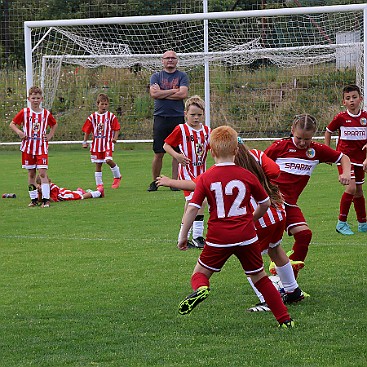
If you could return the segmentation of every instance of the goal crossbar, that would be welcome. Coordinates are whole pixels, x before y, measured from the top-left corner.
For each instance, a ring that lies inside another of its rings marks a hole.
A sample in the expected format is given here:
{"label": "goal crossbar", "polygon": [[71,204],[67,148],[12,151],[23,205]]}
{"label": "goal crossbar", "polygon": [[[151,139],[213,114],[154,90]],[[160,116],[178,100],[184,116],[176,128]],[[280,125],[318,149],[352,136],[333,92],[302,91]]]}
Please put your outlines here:
{"label": "goal crossbar", "polygon": [[127,24],[144,23],[159,22],[201,20],[224,19],[230,19],[254,17],[280,16],[287,15],[311,14],[341,12],[349,12],[362,11],[366,9],[367,4],[353,4],[349,5],[340,5],[312,7],[285,8],[279,9],[267,9],[259,10],[237,11],[214,12],[202,13],[182,14],[168,15],[137,16],[123,17],[97,18],[80,19],[60,20],[28,21],[24,22],[24,28],[43,27],[72,26],[75,25],[97,25],[120,24]]}
{"label": "goal crossbar", "polygon": [[[247,65],[259,59],[267,59],[279,67],[295,67],[335,61],[342,52],[346,59],[353,53],[357,78],[361,79],[358,84],[363,88],[365,101],[367,106],[367,60],[364,56],[367,50],[367,4],[340,5],[240,11],[208,12],[204,7],[201,13],[82,19],[31,21],[24,22],[26,77],[27,89],[34,84],[35,77],[43,87],[44,78],[47,73],[53,72],[52,91],[46,90],[51,96],[48,108],[52,103],[60,74],[61,64],[77,64],[91,68],[101,66],[127,68],[138,64],[145,68],[155,70],[161,66],[160,59],[162,53],[167,47],[166,43],[159,44],[164,33],[161,29],[187,30],[179,27],[182,22],[193,22],[196,44],[190,49],[176,50],[180,58],[180,67],[204,66],[205,70],[204,90],[206,109],[206,121],[210,126],[210,82],[209,63],[224,63],[229,66]],[[346,22],[345,33],[355,33],[355,37],[339,42],[335,35],[345,32],[332,18],[326,20],[324,29],[313,16],[323,21],[323,16],[335,14],[337,21],[342,13],[345,18],[351,18]],[[276,32],[288,32],[287,21],[281,17],[302,16],[302,20],[305,24],[305,38],[303,42],[303,31],[297,28],[297,24],[286,34],[287,42],[283,44],[283,37]],[[74,54],[67,51],[51,50],[55,53],[49,53],[44,45],[48,43],[55,46],[68,42],[75,44]],[[117,38],[112,38],[114,31],[105,35],[101,32],[97,33],[97,26],[114,26],[121,25]],[[262,22],[269,19],[268,28],[274,27],[268,39],[262,39]],[[146,38],[148,43],[139,47],[134,42]],[[95,38],[81,27],[88,27],[94,31]],[[183,33],[183,40],[191,40],[191,33]],[[231,29],[228,20],[238,21]],[[139,24],[148,27],[142,28],[129,28]],[[38,57],[37,66],[33,59],[34,53]],[[278,19],[283,22],[276,28]],[[120,60],[126,60],[129,62],[119,64]],[[60,42],[57,34],[64,37]],[[251,32],[245,27],[254,27]],[[237,37],[230,35],[238,35],[238,31],[243,33]],[[39,28],[40,35],[34,36]],[[268,43],[274,39],[279,42]],[[158,33],[149,33],[154,29]],[[181,33],[177,33],[175,37],[180,37]],[[292,37],[296,38],[293,46]],[[234,33],[219,33],[228,31]],[[141,33],[134,33],[136,29]],[[181,42],[185,44],[192,42]]]}

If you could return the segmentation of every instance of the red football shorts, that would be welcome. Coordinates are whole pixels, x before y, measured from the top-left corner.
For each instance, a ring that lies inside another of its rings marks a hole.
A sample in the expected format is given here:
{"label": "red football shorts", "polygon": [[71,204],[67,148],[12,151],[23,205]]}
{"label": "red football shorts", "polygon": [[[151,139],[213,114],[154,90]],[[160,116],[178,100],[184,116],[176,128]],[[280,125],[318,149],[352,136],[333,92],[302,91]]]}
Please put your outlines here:
{"label": "red football shorts", "polygon": [[48,154],[36,155],[29,154],[24,152],[22,152],[22,168],[29,169],[39,169],[41,168],[48,169]]}
{"label": "red football shorts", "polygon": [[285,204],[286,220],[286,230],[288,234],[289,235],[290,235],[289,230],[292,228],[303,225],[307,225],[307,223],[301,210],[298,206],[292,206]]}
{"label": "red football shorts", "polygon": [[241,246],[213,247],[206,244],[198,260],[199,264],[208,269],[214,272],[219,272],[222,268],[230,256],[235,255],[239,260],[246,274],[249,275],[259,273],[263,268],[263,262],[258,242],[255,242],[249,245]]}
{"label": "red football shorts", "polygon": [[94,163],[105,163],[107,159],[108,160],[112,160],[112,150],[108,150],[104,152],[91,152],[91,162]]}
{"label": "red football shorts", "polygon": [[[362,166],[357,166],[353,164],[351,164],[351,179],[354,179],[356,184],[364,184],[364,181],[365,173]],[[343,171],[341,165],[337,165],[338,170],[339,174],[342,174]]]}
{"label": "red football shorts", "polygon": [[263,228],[257,228],[256,232],[259,239],[260,251],[262,252],[268,250],[268,248],[274,248],[281,244],[284,231],[286,227],[286,220],[284,219],[281,221],[273,224],[267,227]]}

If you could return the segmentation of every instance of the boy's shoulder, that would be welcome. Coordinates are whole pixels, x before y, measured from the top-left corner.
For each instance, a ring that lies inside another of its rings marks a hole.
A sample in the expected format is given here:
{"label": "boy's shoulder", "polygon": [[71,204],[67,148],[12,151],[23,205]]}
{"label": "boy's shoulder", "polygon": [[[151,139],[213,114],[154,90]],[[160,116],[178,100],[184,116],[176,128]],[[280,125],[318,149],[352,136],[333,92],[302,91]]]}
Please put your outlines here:
{"label": "boy's shoulder", "polygon": [[366,119],[367,117],[367,111],[363,110],[361,110],[359,114],[355,116],[350,114],[347,109],[346,111],[341,111],[334,116],[333,120],[339,120],[339,122],[350,122],[351,118],[356,118],[354,119],[362,118]]}
{"label": "boy's shoulder", "polygon": [[343,118],[347,117],[348,115],[348,114],[347,110],[343,110],[345,111],[341,111],[337,113],[334,117],[334,119]]}

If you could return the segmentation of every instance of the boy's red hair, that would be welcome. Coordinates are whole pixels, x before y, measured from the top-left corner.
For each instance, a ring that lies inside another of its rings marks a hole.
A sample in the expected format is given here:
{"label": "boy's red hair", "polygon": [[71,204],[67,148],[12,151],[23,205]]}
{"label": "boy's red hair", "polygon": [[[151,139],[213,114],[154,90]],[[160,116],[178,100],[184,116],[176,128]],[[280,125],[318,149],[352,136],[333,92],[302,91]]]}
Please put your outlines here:
{"label": "boy's red hair", "polygon": [[237,132],[232,128],[228,126],[221,126],[212,130],[210,137],[210,147],[213,153],[217,157],[227,157],[231,155],[235,155],[237,147]]}

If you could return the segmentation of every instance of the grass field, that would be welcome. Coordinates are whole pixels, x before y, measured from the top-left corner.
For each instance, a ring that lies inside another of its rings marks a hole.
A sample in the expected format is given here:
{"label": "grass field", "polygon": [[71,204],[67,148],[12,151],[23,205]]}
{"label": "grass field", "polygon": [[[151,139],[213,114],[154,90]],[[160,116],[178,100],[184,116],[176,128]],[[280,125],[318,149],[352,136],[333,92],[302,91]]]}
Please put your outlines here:
{"label": "grass field", "polygon": [[[150,180],[151,151],[147,149],[122,150],[120,146],[114,157],[123,174],[122,186],[117,190],[110,189],[111,175],[108,166],[104,167],[105,199],[55,203],[48,209],[28,208],[27,175],[20,167],[20,152],[1,150],[0,155],[0,192],[16,192],[17,199],[0,199],[0,367],[24,366],[99,366],[183,366],[187,367],[210,366],[366,366],[367,315],[366,310],[366,282],[367,234],[358,233],[350,237],[343,237],[335,232],[339,201],[343,189],[337,182],[336,168],[325,165],[318,166],[300,202],[314,234],[306,265],[299,277],[300,286],[312,296],[289,310],[297,325],[294,330],[279,330],[271,313],[248,313],[244,310],[257,302],[236,260],[231,258],[220,274],[212,276],[210,297],[188,316],[180,316],[177,311],[178,302],[191,291],[189,279],[200,250],[180,252],[175,247],[184,200],[181,193],[163,188],[154,193],[145,192]],[[94,167],[89,161],[89,153],[78,148],[51,147],[49,175],[56,184],[70,188],[94,186]],[[285,236],[284,249],[290,250],[292,240]],[[356,230],[355,217],[353,212],[348,220]],[[169,161],[167,157],[163,173],[169,175]]]}

